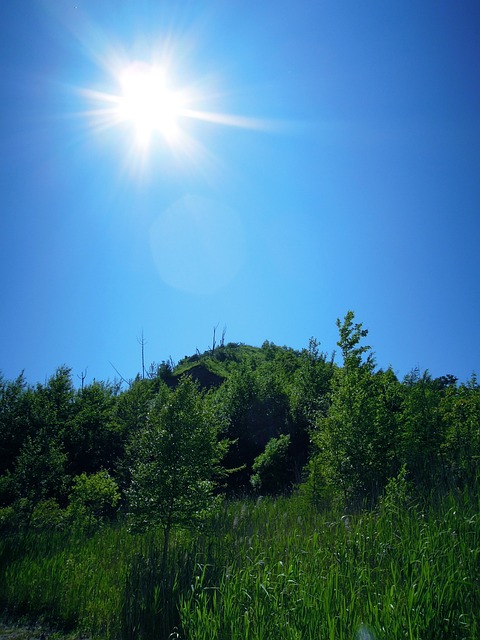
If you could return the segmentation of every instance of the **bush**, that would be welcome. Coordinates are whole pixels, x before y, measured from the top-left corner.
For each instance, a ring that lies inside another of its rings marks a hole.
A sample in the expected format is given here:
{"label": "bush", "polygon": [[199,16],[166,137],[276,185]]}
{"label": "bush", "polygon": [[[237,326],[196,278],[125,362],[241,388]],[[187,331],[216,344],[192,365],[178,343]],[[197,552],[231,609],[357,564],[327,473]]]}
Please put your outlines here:
{"label": "bush", "polygon": [[397,476],[389,479],[384,494],[380,500],[379,504],[381,513],[397,517],[402,513],[406,511],[413,506],[413,489],[411,484],[407,479],[407,472],[406,465],[403,465]]}
{"label": "bush", "polygon": [[339,500],[338,492],[332,484],[325,476],[323,467],[319,456],[316,456],[311,459],[306,467],[307,475],[305,482],[301,484],[298,490],[300,498],[304,503],[307,510],[313,507],[320,512],[331,510],[338,506]]}
{"label": "bush", "polygon": [[0,506],[4,507],[10,505],[14,502],[16,495],[16,488],[15,481],[11,473],[8,470],[4,475],[0,476]]}
{"label": "bush", "polygon": [[62,509],[61,508],[55,499],[51,498],[40,502],[34,507],[30,522],[31,526],[35,529],[60,529],[65,524],[67,515],[66,510]]}
{"label": "bush", "polygon": [[89,526],[102,522],[111,517],[115,514],[115,509],[120,500],[120,495],[117,484],[110,476],[106,470],[90,475],[83,473],[73,479],[73,488],[69,497],[68,513],[70,518],[77,524]]}
{"label": "bush", "polygon": [[0,533],[4,534],[15,533],[28,527],[32,511],[32,504],[27,498],[21,498],[11,505],[6,507],[0,508]]}
{"label": "bush", "polygon": [[290,441],[290,435],[280,435],[279,437],[270,439],[265,448],[264,452],[257,457],[252,466],[254,473],[249,480],[256,491],[260,491],[269,494],[275,494],[280,493],[288,487],[289,480],[291,476],[290,462],[288,452]]}

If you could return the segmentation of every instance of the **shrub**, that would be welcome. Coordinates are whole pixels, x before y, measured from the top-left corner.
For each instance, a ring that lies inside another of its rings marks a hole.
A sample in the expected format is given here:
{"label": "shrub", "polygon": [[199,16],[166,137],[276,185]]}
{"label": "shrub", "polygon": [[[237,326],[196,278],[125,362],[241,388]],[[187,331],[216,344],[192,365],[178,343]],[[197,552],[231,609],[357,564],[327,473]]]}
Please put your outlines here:
{"label": "shrub", "polygon": [[78,524],[91,525],[101,522],[114,515],[116,507],[120,500],[120,495],[117,484],[110,476],[106,470],[90,475],[83,473],[73,479],[73,488],[70,494],[69,499],[68,513],[71,519]]}
{"label": "shrub", "polygon": [[38,529],[60,529],[65,522],[66,518],[66,510],[62,509],[54,498],[40,501],[34,508],[32,514],[30,523],[33,528]]}
{"label": "shrub", "polygon": [[253,469],[254,473],[251,477],[250,482],[255,490],[270,494],[275,494],[283,491],[287,488],[291,474],[288,451],[290,443],[290,435],[280,435],[279,437],[270,439],[265,448],[264,452],[257,457],[253,464]]}

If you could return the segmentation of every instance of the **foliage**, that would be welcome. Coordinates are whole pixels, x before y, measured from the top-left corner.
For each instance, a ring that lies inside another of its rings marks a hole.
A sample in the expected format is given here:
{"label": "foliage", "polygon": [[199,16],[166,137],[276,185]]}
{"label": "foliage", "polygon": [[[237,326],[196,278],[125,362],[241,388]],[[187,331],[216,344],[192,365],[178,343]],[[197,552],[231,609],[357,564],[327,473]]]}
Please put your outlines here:
{"label": "foliage", "polygon": [[313,454],[305,467],[305,480],[298,486],[297,491],[299,498],[305,505],[307,509],[314,509],[320,513],[336,509],[339,504],[337,487],[325,476],[325,467],[323,463],[322,456]]}
{"label": "foliage", "polygon": [[301,352],[266,341],[259,347],[223,342],[205,351],[183,359],[176,367],[172,361],[151,366],[146,375],[138,376],[122,390],[117,383],[94,381],[75,390],[71,370],[63,365],[44,384],[29,385],[22,374],[10,382],[0,376],[0,506],[16,514],[8,521],[24,528],[37,508],[41,511],[54,500],[62,511],[66,508],[75,477],[107,471],[118,487],[122,507],[126,505],[126,496],[144,453],[144,435],[152,426],[151,420],[181,384],[182,373],[189,372],[200,388],[209,389],[201,401],[222,425],[221,437],[229,439],[231,446],[219,466],[236,472],[225,475],[223,481],[230,497],[252,492],[251,475],[257,488],[259,477],[253,466],[258,458],[262,459],[261,473],[266,473],[264,454],[269,441],[289,436],[288,465],[278,466],[271,478],[272,488],[304,483],[301,497],[322,509],[337,506],[359,507],[366,500],[373,504],[404,464],[412,486],[419,492],[474,487],[480,471],[480,389],[475,376],[461,385],[451,374],[434,378],[415,369],[400,382],[391,368],[377,371],[372,349],[364,343],[367,332],[351,312],[337,322],[342,363],[337,364],[322,351],[314,338]]}
{"label": "foliage", "polygon": [[46,429],[42,428],[34,437],[27,436],[15,462],[14,477],[18,497],[27,499],[34,505],[42,500],[58,496],[63,499],[67,493],[68,479],[66,468],[67,458],[62,442],[57,438],[51,437]]}
{"label": "foliage", "polygon": [[472,640],[478,638],[480,531],[478,494],[456,491],[430,503],[422,511],[409,501],[409,508],[395,511],[395,495],[404,495],[402,473],[389,490],[392,498],[391,507],[341,518],[334,512],[318,513],[305,507],[297,497],[226,502],[208,531],[193,538],[183,533],[173,537],[167,577],[161,571],[162,538],[153,532],[132,536],[125,526],[107,526],[90,536],[80,531],[34,531],[22,539],[0,538],[0,608],[14,614],[40,618],[60,628],[75,628],[90,636],[112,640],[116,639],[249,640],[338,638],[342,640],[364,637],[367,629],[376,640],[434,640],[441,638]]}
{"label": "foliage", "polygon": [[249,489],[249,479],[255,458],[261,455],[269,441],[292,430],[289,393],[289,382],[298,364],[298,358],[290,351],[269,344],[262,347],[265,359],[261,361],[250,360],[242,362],[231,374],[217,394],[219,401],[223,406],[229,425],[227,435],[235,444],[231,449],[225,460],[227,466],[234,468],[244,467],[243,473],[232,475],[232,481],[237,492]]}
{"label": "foliage", "polygon": [[338,343],[343,355],[343,367],[334,371],[332,381],[331,403],[326,417],[319,416],[315,429],[312,434],[321,468],[321,473],[327,484],[340,488],[346,503],[351,503],[362,499],[367,495],[374,497],[378,495],[395,468],[396,461],[395,457],[397,432],[395,416],[388,407],[389,397],[392,393],[390,387],[395,387],[397,381],[392,371],[375,373],[375,362],[369,346],[362,345],[361,341],[368,333],[360,323],[354,323],[354,313],[349,311],[342,322],[338,319],[339,337]]}
{"label": "foliage", "polygon": [[330,402],[331,381],[334,370],[333,359],[327,361],[327,354],[320,352],[319,343],[311,337],[308,349],[302,349],[299,358],[299,365],[294,372],[288,387],[291,422],[290,432],[291,436],[292,454],[299,467],[297,474],[305,464],[308,458],[309,432],[319,418],[327,415]]}
{"label": "foliage", "polygon": [[442,392],[427,371],[421,376],[418,370],[414,370],[405,380],[405,395],[402,408],[402,420],[401,445],[402,459],[405,463],[416,484],[421,485],[428,489],[436,485],[447,481],[446,472],[441,455],[441,443],[444,439],[444,428],[440,408]]}
{"label": "foliage", "polygon": [[16,483],[13,475],[7,470],[4,474],[0,476],[0,506],[8,506],[15,500],[16,496]]}
{"label": "foliage", "polygon": [[459,386],[449,385],[440,401],[439,410],[443,426],[443,437],[439,452],[443,463],[448,466],[447,474],[453,486],[474,486],[479,477],[480,469],[480,387],[474,375],[468,382]]}
{"label": "foliage", "polygon": [[68,514],[71,519],[78,525],[83,526],[89,526],[101,523],[114,515],[116,507],[120,500],[120,495],[117,484],[106,471],[101,471],[91,475],[83,473],[73,479],[73,486],[69,497]]}
{"label": "foliage", "polygon": [[264,452],[257,457],[253,464],[253,474],[250,481],[254,489],[258,492],[269,494],[276,494],[286,490],[288,487],[291,476],[290,462],[289,457],[290,435],[281,435],[277,438],[272,438],[267,444]]}
{"label": "foliage", "polygon": [[396,519],[400,519],[402,514],[412,507],[413,503],[413,492],[411,483],[407,480],[407,470],[406,465],[403,465],[397,476],[390,478],[386,486],[384,494],[380,501],[380,509],[383,514],[386,514]]}
{"label": "foliage", "polygon": [[74,400],[74,409],[70,418],[63,426],[65,447],[68,454],[70,472],[72,476],[78,475],[83,472],[94,473],[104,469],[113,470],[116,459],[124,455],[121,438],[113,420],[115,404],[114,387],[108,384],[95,381],[79,390]]}
{"label": "foliage", "polygon": [[34,529],[51,531],[56,529],[60,529],[67,525],[68,520],[66,510],[62,509],[54,498],[50,498],[37,503],[33,509],[30,522],[30,526]]}
{"label": "foliage", "polygon": [[218,440],[220,425],[212,406],[189,377],[184,377],[166,399],[162,396],[151,409],[147,426],[141,435],[137,461],[132,472],[132,485],[128,492],[130,520],[135,530],[143,530],[157,526],[163,530],[164,539],[163,568],[166,564],[170,532],[173,527],[188,528],[197,527],[203,523],[217,502],[213,495],[215,485],[214,478],[226,449],[226,443]]}
{"label": "foliage", "polygon": [[27,384],[24,375],[22,374],[12,381],[7,381],[0,375],[0,474],[3,474],[12,469],[12,466],[21,448],[22,443],[24,439],[29,432],[28,415]]}

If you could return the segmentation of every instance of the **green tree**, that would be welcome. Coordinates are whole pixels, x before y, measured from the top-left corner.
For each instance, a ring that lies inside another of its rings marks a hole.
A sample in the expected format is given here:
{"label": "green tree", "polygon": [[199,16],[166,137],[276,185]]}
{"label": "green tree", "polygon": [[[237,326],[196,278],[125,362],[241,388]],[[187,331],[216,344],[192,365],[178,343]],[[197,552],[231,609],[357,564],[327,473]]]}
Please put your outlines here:
{"label": "green tree", "polygon": [[32,437],[27,437],[15,462],[13,477],[18,498],[27,499],[32,508],[39,502],[51,498],[61,501],[66,498],[69,480],[66,470],[66,464],[67,458],[61,441],[52,437],[45,428]]}
{"label": "green tree", "polygon": [[402,461],[406,466],[411,478],[416,485],[429,489],[441,483],[447,483],[447,471],[441,445],[445,439],[445,424],[441,410],[441,402],[444,391],[437,381],[433,380],[427,370],[421,376],[418,370],[414,370],[404,379],[404,398],[402,406],[401,445],[401,453]]}
{"label": "green tree", "polygon": [[66,500],[69,482],[66,453],[63,440],[64,426],[74,413],[74,392],[70,371],[67,367],[60,367],[52,377],[44,384],[39,384],[34,387],[27,386],[22,375],[12,383],[1,383],[0,388],[0,446],[8,456],[5,466],[7,470],[0,485],[1,498],[5,504],[8,497],[16,496],[17,504],[22,500],[22,511],[28,512],[39,502],[53,497],[61,502]]}
{"label": "green tree", "polygon": [[314,426],[319,418],[327,415],[330,402],[331,379],[335,368],[333,359],[327,360],[327,355],[320,351],[318,341],[311,337],[308,349],[303,349],[298,358],[299,365],[295,372],[289,385],[291,450],[295,465],[295,475],[297,479],[301,479],[301,473],[308,459],[310,444],[310,431]]}
{"label": "green tree", "polygon": [[227,467],[241,469],[238,473],[231,476],[231,481],[235,483],[233,489],[248,490],[251,467],[256,456],[261,453],[269,439],[263,432],[261,394],[257,375],[253,362],[247,361],[239,364],[220,388],[217,393],[217,399],[228,419],[228,437],[233,443],[226,456],[225,463]]}
{"label": "green tree", "polygon": [[158,403],[153,406],[149,414],[147,426],[141,434],[138,449],[138,458],[132,473],[132,483],[128,492],[130,520],[135,528],[142,530],[159,526],[163,532],[162,573],[166,567],[170,535],[173,527],[184,528],[195,527],[202,523],[216,503],[214,495],[215,477],[219,470],[219,464],[226,450],[227,442],[217,440],[220,428],[219,419],[207,398],[189,377],[183,377],[176,389],[166,396],[161,394]]}
{"label": "green tree", "polygon": [[466,384],[462,384],[458,387],[454,384],[448,385],[440,402],[440,410],[444,427],[444,439],[442,445],[442,450],[448,470],[448,477],[454,486],[469,486],[474,487],[480,473],[480,388],[475,375]]}
{"label": "green tree", "polygon": [[28,399],[30,395],[26,381],[23,374],[22,374],[12,381],[7,381],[0,374],[0,475],[11,469],[15,460],[19,453],[26,436],[29,435],[28,404]]}
{"label": "green tree", "polygon": [[259,364],[250,359],[241,363],[232,372],[217,394],[217,398],[228,418],[228,438],[235,443],[230,449],[225,462],[231,468],[239,468],[242,470],[230,477],[234,490],[248,490],[250,485],[249,480],[253,463],[256,457],[262,453],[270,439],[290,432],[290,404],[288,392],[288,368],[295,365],[295,358],[293,353],[266,342],[261,349],[267,356],[267,360]]}
{"label": "green tree", "polygon": [[73,487],[69,497],[68,513],[78,525],[94,525],[100,523],[106,519],[113,516],[120,499],[120,494],[116,483],[106,471],[101,471],[94,474],[88,475],[84,473],[73,478]]}
{"label": "green tree", "polygon": [[250,480],[253,487],[256,491],[270,494],[278,494],[287,489],[292,480],[291,460],[289,456],[290,436],[282,434],[277,438],[272,438],[267,444],[264,452],[257,457],[253,464],[253,474]]}
{"label": "green tree", "polygon": [[349,311],[342,322],[337,320],[339,335],[338,346],[342,349],[343,367],[335,369],[332,380],[331,404],[326,417],[320,416],[312,436],[317,448],[318,461],[309,467],[322,475],[318,485],[327,484],[341,489],[345,502],[360,499],[369,494],[373,497],[379,493],[395,468],[396,434],[396,421],[389,408],[391,401],[391,386],[397,382],[393,372],[375,373],[375,361],[370,347],[361,343],[368,333],[360,324],[354,322],[354,313]]}
{"label": "green tree", "polygon": [[94,381],[77,392],[75,398],[73,414],[63,427],[65,447],[68,455],[70,472],[73,477],[84,473],[95,473],[105,468],[111,472],[117,459],[123,456],[123,450],[120,431],[114,422],[114,412],[116,400],[114,387],[107,383]]}
{"label": "green tree", "polygon": [[149,379],[138,378],[132,382],[129,388],[120,394],[116,400],[114,416],[115,431],[123,444],[124,454],[122,458],[117,460],[115,472],[116,479],[122,492],[125,492],[131,483],[131,472],[139,454],[139,444],[141,440],[139,436],[149,423],[149,413],[154,405],[158,406],[168,397],[169,391],[166,385],[161,378]]}
{"label": "green tree", "polygon": [[53,376],[51,376],[45,385],[38,384],[35,389],[32,410],[32,419],[36,431],[46,427],[49,433],[55,436],[62,432],[65,424],[73,417],[75,410],[75,391],[71,375],[71,369],[65,366],[58,368]]}

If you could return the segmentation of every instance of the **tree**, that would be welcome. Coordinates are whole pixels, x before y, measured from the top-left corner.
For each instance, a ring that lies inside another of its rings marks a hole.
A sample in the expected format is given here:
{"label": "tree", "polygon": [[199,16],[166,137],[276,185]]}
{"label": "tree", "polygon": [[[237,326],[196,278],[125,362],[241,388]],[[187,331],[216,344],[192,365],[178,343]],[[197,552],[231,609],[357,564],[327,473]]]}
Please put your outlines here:
{"label": "tree", "polygon": [[266,362],[258,364],[251,360],[246,360],[233,370],[218,392],[217,397],[229,419],[228,436],[235,444],[228,453],[226,464],[231,468],[241,469],[231,477],[235,490],[248,490],[252,465],[256,457],[261,455],[270,439],[289,432],[290,405],[287,390],[287,376],[282,356],[285,350],[266,342],[262,347],[268,358]]}
{"label": "tree", "polygon": [[71,374],[71,369],[65,366],[58,368],[53,376],[52,375],[45,385],[38,384],[35,390],[35,400],[34,415],[39,427],[47,427],[50,433],[55,434],[61,431],[66,423],[70,420],[74,413],[75,409],[75,392]]}
{"label": "tree", "polygon": [[230,477],[235,483],[235,489],[246,490],[248,486],[251,467],[256,456],[262,452],[271,435],[267,437],[263,432],[264,425],[262,405],[258,378],[252,362],[246,360],[233,370],[231,374],[217,392],[217,399],[228,419],[228,437],[234,444],[230,449],[224,462],[228,468],[241,470]]}
{"label": "tree", "polygon": [[4,474],[7,470],[11,470],[14,462],[19,453],[23,443],[29,433],[28,406],[28,400],[31,396],[31,392],[29,392],[26,381],[22,372],[14,381],[6,381],[0,373],[0,474]]}
{"label": "tree", "polygon": [[111,472],[117,459],[123,456],[123,451],[120,430],[116,428],[114,421],[114,413],[116,400],[115,393],[115,388],[108,383],[94,381],[77,392],[75,398],[74,411],[72,416],[63,427],[65,448],[69,459],[69,471],[73,477],[82,473],[95,473],[101,470],[105,469]]}
{"label": "tree", "polygon": [[27,499],[32,507],[41,501],[51,498],[61,500],[66,497],[69,477],[66,472],[67,457],[61,441],[52,437],[45,428],[32,437],[28,436],[25,441],[19,454],[16,458],[13,477],[18,498]]}
{"label": "tree", "polygon": [[448,474],[451,482],[458,486],[469,486],[474,487],[479,478],[480,468],[480,387],[474,374],[466,384],[461,384],[458,388],[453,384],[449,385],[446,389],[440,404],[440,409],[445,428],[445,438],[442,446],[442,450],[446,457],[448,465]]}
{"label": "tree", "polygon": [[117,462],[115,466],[115,478],[119,485],[121,492],[124,493],[131,483],[131,475],[133,467],[139,455],[140,434],[144,431],[149,423],[149,413],[154,404],[160,406],[163,398],[167,399],[169,391],[165,383],[160,377],[144,379],[138,378],[133,381],[129,388],[121,393],[116,400],[114,416],[115,430],[122,443],[124,454]]}
{"label": "tree", "polygon": [[310,442],[310,431],[314,426],[319,417],[327,415],[330,401],[330,394],[331,380],[335,366],[332,358],[328,361],[325,353],[320,352],[319,343],[312,337],[309,342],[309,349],[303,349],[299,356],[299,366],[294,374],[289,388],[291,423],[290,427],[291,441],[290,450],[295,463],[295,470],[296,480],[301,479],[301,472],[307,462]]}
{"label": "tree", "polygon": [[290,435],[282,435],[277,438],[272,438],[267,444],[264,452],[257,457],[254,462],[252,467],[254,473],[251,477],[250,482],[255,490],[270,494],[276,494],[286,489],[291,481],[292,471],[289,456]]}
{"label": "tree", "polygon": [[408,472],[415,484],[424,488],[430,489],[437,485],[439,481],[445,483],[447,479],[445,463],[441,446],[445,438],[445,424],[442,416],[441,405],[443,391],[436,381],[433,380],[427,370],[421,376],[419,370],[414,370],[404,379],[404,398],[402,406],[401,447],[402,462],[406,464]]}
{"label": "tree", "polygon": [[398,382],[392,371],[374,373],[375,361],[370,347],[360,343],[368,333],[359,323],[354,323],[354,313],[349,311],[342,322],[337,320],[339,335],[338,345],[341,349],[343,357],[343,367],[335,369],[332,381],[331,405],[326,417],[320,416],[312,436],[317,448],[318,461],[309,467],[322,475],[322,482],[342,488],[345,501],[349,501],[365,497],[368,493],[373,497],[381,491],[393,468],[395,473],[396,423],[391,408],[395,386]]}
{"label": "tree", "polygon": [[207,397],[189,377],[183,377],[175,390],[160,394],[158,401],[151,409],[146,427],[140,436],[137,460],[132,472],[132,482],[128,494],[130,519],[135,529],[145,530],[150,527],[161,527],[163,535],[162,573],[165,573],[170,535],[173,527],[188,528],[197,526],[203,521],[216,502],[213,493],[215,485],[214,479],[228,444],[218,440],[220,421]]}

